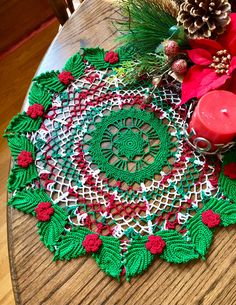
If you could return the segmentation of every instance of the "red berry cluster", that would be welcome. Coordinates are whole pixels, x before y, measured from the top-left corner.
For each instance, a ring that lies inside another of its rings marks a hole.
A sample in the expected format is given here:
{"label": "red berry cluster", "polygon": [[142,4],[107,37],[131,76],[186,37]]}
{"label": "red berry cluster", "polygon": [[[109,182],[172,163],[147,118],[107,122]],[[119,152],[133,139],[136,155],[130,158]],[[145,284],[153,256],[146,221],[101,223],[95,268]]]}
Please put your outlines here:
{"label": "red berry cluster", "polygon": [[38,204],[37,208],[35,208],[36,215],[38,220],[44,222],[49,221],[51,217],[54,213],[54,209],[51,202],[42,202]]}
{"label": "red berry cluster", "polygon": [[207,210],[202,213],[202,222],[207,226],[210,228],[213,228],[219,225],[221,221],[220,216],[219,214],[215,213],[211,210]]}
{"label": "red berry cluster", "polygon": [[119,57],[117,52],[111,51],[110,51],[106,53],[105,58],[104,57],[105,62],[109,62],[110,64],[114,64],[118,62],[119,61]]}
{"label": "red berry cluster", "polygon": [[32,153],[28,151],[22,150],[24,151],[21,151],[17,158],[17,164],[22,167],[25,168],[26,168],[32,163],[33,163],[34,159],[33,161]]}
{"label": "red berry cluster", "polygon": [[146,249],[150,251],[152,255],[153,254],[161,254],[163,251],[166,245],[165,241],[159,236],[156,236],[152,235],[148,237],[148,242],[146,244]]}
{"label": "red berry cluster", "polygon": [[71,72],[67,71],[62,71],[59,75],[58,73],[58,77],[61,83],[67,86],[73,81],[75,80],[74,77]]}
{"label": "red berry cluster", "polygon": [[33,119],[37,119],[37,118],[42,116],[44,112],[44,108],[43,105],[35,103],[35,104],[32,105],[28,107],[27,111],[27,115]]}
{"label": "red berry cluster", "polygon": [[83,241],[82,244],[85,249],[87,253],[96,252],[97,252],[102,244],[102,241],[97,234],[88,234]]}

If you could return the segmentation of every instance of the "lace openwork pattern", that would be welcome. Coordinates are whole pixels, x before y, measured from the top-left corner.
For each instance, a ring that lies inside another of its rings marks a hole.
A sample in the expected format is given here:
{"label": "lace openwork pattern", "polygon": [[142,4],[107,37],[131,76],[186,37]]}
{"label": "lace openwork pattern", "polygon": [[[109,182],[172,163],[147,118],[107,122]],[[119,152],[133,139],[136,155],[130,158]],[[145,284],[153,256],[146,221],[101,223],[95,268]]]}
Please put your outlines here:
{"label": "lace openwork pattern", "polygon": [[[93,49],[89,49],[87,61],[83,61],[79,53],[75,54],[67,63],[62,72],[54,71],[43,74],[36,78],[32,86],[29,97],[30,109],[12,119],[6,133],[15,163],[9,178],[8,188],[14,194],[8,204],[22,211],[37,217],[40,237],[43,243],[55,254],[54,259],[66,260],[90,253],[104,271],[117,279],[123,274],[128,279],[144,271],[157,255],[170,262],[179,263],[205,256],[212,240],[212,228],[219,225],[225,226],[236,222],[235,193],[235,182],[224,174],[224,165],[233,161],[235,154],[223,163],[223,168],[219,159],[207,159],[190,148],[185,139],[187,106],[177,107],[180,101],[178,93],[175,89],[176,81],[170,79],[163,81],[163,85],[152,92],[151,103],[146,102],[151,89],[149,84],[144,81],[129,88],[117,78],[115,71],[104,61],[101,49],[96,60],[96,49],[90,62],[89,59]],[[120,58],[125,55],[120,51]],[[99,70],[94,68],[98,63]]]}

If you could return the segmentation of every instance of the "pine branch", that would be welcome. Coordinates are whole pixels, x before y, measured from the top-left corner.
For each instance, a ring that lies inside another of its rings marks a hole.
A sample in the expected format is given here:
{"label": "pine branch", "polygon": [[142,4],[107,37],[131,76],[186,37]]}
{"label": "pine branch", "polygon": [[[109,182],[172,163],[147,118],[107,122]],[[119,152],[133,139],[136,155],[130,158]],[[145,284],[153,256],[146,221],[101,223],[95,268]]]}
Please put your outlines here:
{"label": "pine branch", "polygon": [[161,76],[168,71],[170,67],[170,63],[164,53],[158,53],[160,54],[152,53],[148,53],[141,56],[138,56],[136,60],[128,61],[123,63],[122,67],[120,68],[115,69],[117,74],[117,77],[121,79],[126,83],[128,84],[132,84],[138,81],[139,81],[140,77],[145,76],[151,80],[154,75],[157,76],[157,75]]}
{"label": "pine branch", "polygon": [[170,37],[169,29],[176,24],[176,20],[171,15],[164,11],[162,7],[154,0],[123,0],[121,4],[122,13],[126,19],[119,22],[117,22],[117,28],[121,33],[121,37],[118,39],[126,45],[134,47],[139,53],[143,53],[154,52],[155,48],[164,40]]}

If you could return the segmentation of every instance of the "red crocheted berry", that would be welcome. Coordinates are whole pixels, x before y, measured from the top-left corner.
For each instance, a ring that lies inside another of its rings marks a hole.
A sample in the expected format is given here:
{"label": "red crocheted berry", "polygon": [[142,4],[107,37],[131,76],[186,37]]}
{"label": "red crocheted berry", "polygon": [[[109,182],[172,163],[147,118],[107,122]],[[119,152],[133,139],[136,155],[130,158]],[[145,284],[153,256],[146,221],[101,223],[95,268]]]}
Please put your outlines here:
{"label": "red crocheted berry", "polygon": [[28,151],[23,150],[18,156],[17,159],[17,164],[22,167],[25,168],[26,168],[34,161],[32,157],[32,153]]}
{"label": "red crocheted berry", "polygon": [[74,81],[74,77],[71,72],[67,71],[62,71],[58,76],[59,79],[61,83],[62,83],[67,86],[68,85],[73,81]]}
{"label": "red crocheted berry", "polygon": [[54,213],[54,209],[51,202],[42,202],[38,204],[37,208],[35,208],[36,215],[38,220],[44,222],[49,221],[51,217]]}
{"label": "red crocheted berry", "polygon": [[202,222],[207,226],[210,228],[213,228],[219,225],[221,221],[220,216],[219,214],[215,213],[211,210],[207,210],[202,213]]}
{"label": "red crocheted berry", "polygon": [[27,111],[27,115],[32,118],[34,119],[38,119],[37,118],[42,116],[44,112],[44,109],[43,105],[35,103],[35,104],[32,105],[28,107]]}
{"label": "red crocheted berry", "polygon": [[117,52],[111,51],[110,51],[106,53],[105,58],[104,57],[105,62],[109,62],[110,64],[114,64],[118,62],[119,61],[119,57]]}
{"label": "red crocheted berry", "polygon": [[146,249],[150,251],[153,254],[161,254],[163,251],[166,245],[165,241],[159,236],[156,236],[152,235],[148,237],[148,242],[146,242]]}
{"label": "red crocheted berry", "polygon": [[87,253],[96,252],[97,252],[102,244],[102,241],[97,234],[88,234],[83,241],[82,244],[85,249]]}
{"label": "red crocheted berry", "polygon": [[224,175],[230,178],[231,179],[236,179],[236,162],[232,162],[228,163],[228,164],[224,166]]}

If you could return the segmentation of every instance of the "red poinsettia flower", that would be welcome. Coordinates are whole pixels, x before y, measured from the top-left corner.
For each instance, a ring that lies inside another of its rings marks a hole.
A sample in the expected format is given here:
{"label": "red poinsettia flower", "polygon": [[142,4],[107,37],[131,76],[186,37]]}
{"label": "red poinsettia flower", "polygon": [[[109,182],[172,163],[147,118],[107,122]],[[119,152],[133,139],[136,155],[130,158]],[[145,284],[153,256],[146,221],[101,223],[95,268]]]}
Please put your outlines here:
{"label": "red poinsettia flower", "polygon": [[182,83],[182,97],[181,104],[185,103],[192,98],[199,98],[209,91],[216,89],[224,89],[236,93],[236,85],[235,87],[236,78],[236,13],[231,13],[231,22],[224,33],[216,40],[204,39],[193,39],[189,41],[192,49],[187,51],[189,57],[195,65],[189,69]]}

